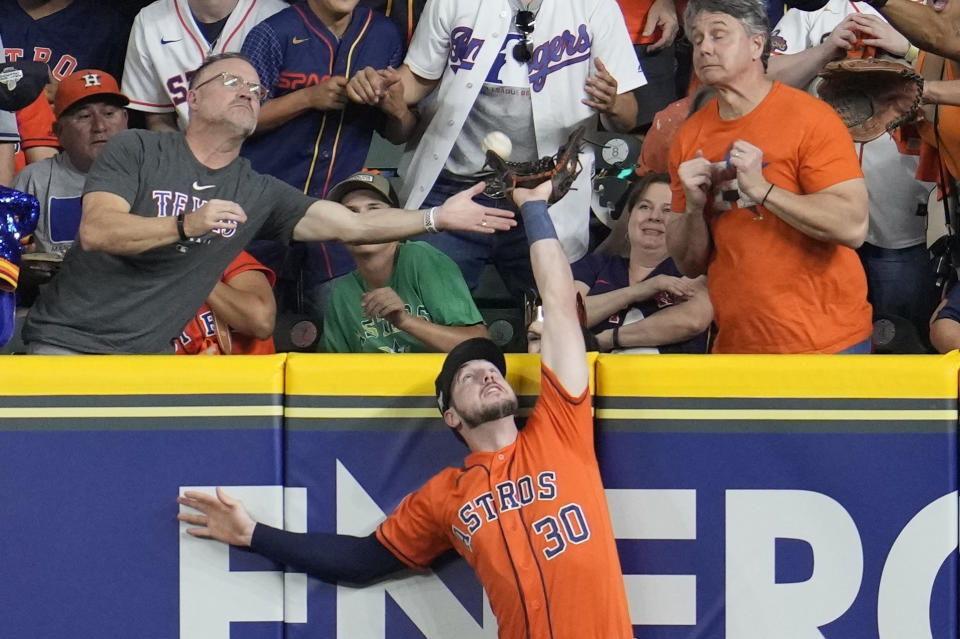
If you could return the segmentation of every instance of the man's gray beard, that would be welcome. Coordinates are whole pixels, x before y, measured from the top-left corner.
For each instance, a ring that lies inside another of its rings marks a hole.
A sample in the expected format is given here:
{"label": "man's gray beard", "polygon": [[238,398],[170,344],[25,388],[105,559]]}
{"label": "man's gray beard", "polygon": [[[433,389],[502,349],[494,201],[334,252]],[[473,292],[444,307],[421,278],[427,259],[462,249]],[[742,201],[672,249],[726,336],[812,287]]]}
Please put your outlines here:
{"label": "man's gray beard", "polygon": [[471,429],[475,428],[481,424],[491,421],[494,421],[504,417],[516,415],[518,408],[518,402],[516,398],[506,398],[494,404],[485,405],[474,413],[465,413],[459,410],[462,421]]}

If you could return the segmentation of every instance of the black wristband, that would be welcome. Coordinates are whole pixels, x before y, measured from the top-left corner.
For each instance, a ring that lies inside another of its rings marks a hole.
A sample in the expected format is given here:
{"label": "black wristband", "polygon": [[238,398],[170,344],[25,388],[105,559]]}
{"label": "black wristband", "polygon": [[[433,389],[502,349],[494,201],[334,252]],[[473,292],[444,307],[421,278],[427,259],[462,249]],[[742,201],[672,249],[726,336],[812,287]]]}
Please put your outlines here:
{"label": "black wristband", "polygon": [[613,328],[612,339],[612,350],[618,350],[622,348],[622,347],[619,341],[619,331],[622,326],[618,325]]}
{"label": "black wristband", "polygon": [[760,206],[764,206],[766,201],[768,197],[775,185],[771,182],[770,186],[762,199],[760,203]]}
{"label": "black wristband", "polygon": [[868,4],[869,4],[876,9],[881,9],[887,2],[887,0],[867,0]]}
{"label": "black wristband", "polygon": [[182,213],[177,216],[176,224],[178,233],[181,241],[189,241],[190,239],[185,232],[184,224],[184,220],[186,213]]}

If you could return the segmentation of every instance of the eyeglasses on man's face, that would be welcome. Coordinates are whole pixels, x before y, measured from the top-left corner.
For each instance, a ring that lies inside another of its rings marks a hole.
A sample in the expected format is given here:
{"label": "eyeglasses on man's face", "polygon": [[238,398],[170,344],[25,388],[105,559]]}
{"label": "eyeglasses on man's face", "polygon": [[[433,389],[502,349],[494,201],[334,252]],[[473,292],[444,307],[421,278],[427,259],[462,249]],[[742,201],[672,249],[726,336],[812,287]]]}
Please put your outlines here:
{"label": "eyeglasses on man's face", "polygon": [[232,89],[237,93],[246,90],[261,104],[266,100],[267,95],[267,91],[261,84],[244,81],[241,77],[235,74],[227,72],[222,72],[202,82],[193,88],[195,91],[212,82],[219,80],[223,86]]}
{"label": "eyeglasses on man's face", "polygon": [[521,33],[522,40],[515,45],[512,52],[514,59],[521,63],[528,63],[532,58],[532,45],[529,40],[529,36],[534,31],[536,14],[528,10],[521,10],[517,12],[515,23],[517,30]]}

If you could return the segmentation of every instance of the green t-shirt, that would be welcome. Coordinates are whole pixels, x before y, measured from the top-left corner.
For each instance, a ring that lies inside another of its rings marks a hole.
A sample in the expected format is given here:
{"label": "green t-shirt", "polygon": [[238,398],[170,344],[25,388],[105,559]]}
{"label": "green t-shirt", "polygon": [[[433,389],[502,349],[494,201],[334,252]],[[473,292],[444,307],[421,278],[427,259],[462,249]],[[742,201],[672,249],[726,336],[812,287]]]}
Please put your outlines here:
{"label": "green t-shirt", "polygon": [[[394,261],[394,270],[386,285],[393,289],[404,302],[407,313],[425,318],[432,323],[447,326],[467,326],[482,323],[483,319],[471,296],[458,267],[448,256],[424,242],[412,241],[399,244]],[[411,335],[398,329],[387,320],[364,318],[361,306],[361,296],[369,290],[358,271],[352,271],[336,284],[324,315],[323,345],[327,352],[430,352],[426,345]]]}

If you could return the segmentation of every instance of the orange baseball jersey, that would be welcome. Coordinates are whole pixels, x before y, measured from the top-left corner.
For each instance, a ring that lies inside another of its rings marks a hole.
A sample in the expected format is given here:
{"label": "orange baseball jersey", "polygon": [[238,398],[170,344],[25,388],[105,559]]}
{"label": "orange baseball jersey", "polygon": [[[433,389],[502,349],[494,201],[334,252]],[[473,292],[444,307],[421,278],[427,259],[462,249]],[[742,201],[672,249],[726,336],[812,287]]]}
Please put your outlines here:
{"label": "orange baseball jersey", "polygon": [[[208,354],[213,355],[222,354],[216,335],[215,321],[209,305],[205,303],[187,325],[178,339],[174,340],[175,354]],[[261,272],[266,276],[271,286],[275,284],[276,276],[270,268],[262,264],[246,251],[242,251],[225,270],[221,278],[221,282],[228,283],[239,274],[253,270]],[[232,354],[271,354],[276,352],[272,336],[265,340],[231,330]]]}
{"label": "orange baseball jersey", "polygon": [[593,424],[588,390],[573,398],[561,387],[552,371],[542,368],[541,394],[526,424],[513,444],[494,452],[471,452],[461,468],[446,468],[405,499],[375,531],[380,542],[406,564],[415,569],[426,569],[434,558],[452,547],[474,568],[489,597],[503,639],[629,639],[633,637],[621,570],[593,444]]}

